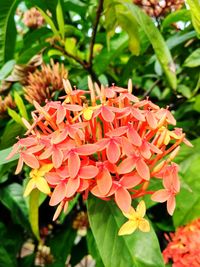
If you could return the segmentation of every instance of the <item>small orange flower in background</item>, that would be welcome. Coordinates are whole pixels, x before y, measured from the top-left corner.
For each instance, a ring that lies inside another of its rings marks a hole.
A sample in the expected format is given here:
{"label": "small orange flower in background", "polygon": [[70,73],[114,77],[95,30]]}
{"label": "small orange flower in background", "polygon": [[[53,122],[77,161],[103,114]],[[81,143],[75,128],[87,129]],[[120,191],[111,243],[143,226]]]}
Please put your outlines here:
{"label": "small orange flower in background", "polygon": [[29,28],[32,28],[33,29],[41,27],[44,23],[45,21],[43,17],[39,11],[34,7],[30,9],[25,12],[23,17],[23,21],[25,25]]}
{"label": "small orange flower in background", "polygon": [[37,101],[40,104],[44,104],[46,99],[50,100],[51,99],[52,99],[56,91],[59,91],[64,90],[63,79],[67,79],[68,73],[65,69],[64,64],[54,63],[52,59],[50,63],[51,64],[43,64],[41,65],[41,69],[36,69],[33,73],[29,73],[27,78],[26,79],[26,84],[24,88],[25,96],[26,100],[31,103],[33,103],[33,101]]}
{"label": "small orange flower in background", "polygon": [[198,219],[194,221],[185,226],[183,226],[179,227],[175,233],[170,233],[169,237],[166,234],[166,238],[169,242],[166,248],[163,252],[163,255],[165,263],[172,262],[172,267],[199,267],[200,265],[200,219]]}
{"label": "small orange flower in background", "polygon": [[[79,192],[86,200],[90,191],[95,196],[104,200],[114,200],[119,208],[129,220],[119,231],[120,235],[133,233],[136,229],[146,232],[150,229],[149,224],[144,217],[146,208],[143,200],[135,210],[131,207],[132,199],[140,198],[147,194],[153,194],[152,199],[158,202],[167,202],[167,210],[171,216],[175,208],[175,197],[181,188],[178,176],[178,166],[172,162],[178,151],[182,142],[190,145],[181,129],[169,130],[169,125],[175,125],[176,121],[169,110],[158,106],[151,102],[148,98],[140,101],[136,96],[132,95],[132,84],[130,80],[127,89],[115,86],[107,87],[95,85],[89,78],[88,89],[85,94],[90,94],[91,101],[86,98],[82,89],[73,89],[68,81],[64,81],[66,96],[63,101],[49,101],[42,107],[38,102],[33,101],[36,110],[32,112],[33,120],[32,125],[23,120],[28,129],[25,138],[19,139],[9,156],[19,153],[20,155],[16,173],[21,172],[24,163],[32,169],[30,174],[31,179],[26,190],[26,195],[35,187],[50,195],[50,206],[58,205],[56,212],[53,219],[57,218],[62,210],[66,211],[69,203]],[[153,179],[161,179],[164,187],[156,192],[148,191],[148,187]]]}

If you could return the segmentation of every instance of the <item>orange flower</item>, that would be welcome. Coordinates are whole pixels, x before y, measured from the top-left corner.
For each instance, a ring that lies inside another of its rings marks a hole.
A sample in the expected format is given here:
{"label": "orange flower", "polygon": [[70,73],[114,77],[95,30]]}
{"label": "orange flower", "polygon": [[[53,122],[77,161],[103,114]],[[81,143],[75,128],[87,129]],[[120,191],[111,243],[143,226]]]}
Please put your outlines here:
{"label": "orange flower", "polygon": [[[64,81],[64,87],[67,95],[63,97],[64,101],[48,101],[43,107],[38,103],[33,101],[36,110],[32,114],[34,120],[32,125],[23,120],[28,129],[26,138],[22,138],[15,144],[9,158],[19,152],[20,157],[17,169],[17,174],[22,168],[24,163],[33,169],[38,169],[45,164],[52,164],[53,168],[45,173],[43,178],[51,189],[50,205],[58,205],[56,212],[53,219],[57,218],[62,209],[66,210],[70,201],[80,192],[86,200],[89,192],[98,197],[105,200],[113,199],[122,212],[126,214],[131,210],[130,219],[130,224],[135,226],[131,228],[130,232],[137,227],[144,231],[150,228],[144,217],[145,204],[141,202],[135,212],[131,207],[132,199],[153,193],[152,199],[158,202],[167,201],[168,212],[172,214],[175,207],[175,197],[180,189],[178,174],[178,166],[172,162],[179,150],[181,142],[188,143],[181,129],[169,130],[168,126],[176,121],[168,109],[161,109],[148,99],[141,101],[130,93],[132,89],[130,81],[127,89],[113,86],[107,88],[95,86],[96,94],[91,80],[89,78],[90,101],[85,98],[82,90],[73,89],[68,81]],[[164,189],[154,192],[148,191],[148,185],[151,184],[152,178],[159,178],[163,181]],[[39,187],[35,181],[33,185]],[[48,75],[44,79],[49,79]]]}
{"label": "orange flower", "polygon": [[163,253],[164,260],[166,264],[170,261],[172,261],[172,266],[175,267],[189,267],[187,266],[195,267],[199,267],[200,265],[200,219],[198,219],[194,221],[185,226],[182,226],[177,229],[175,233],[170,233],[170,237],[166,235],[166,238],[169,242]]}

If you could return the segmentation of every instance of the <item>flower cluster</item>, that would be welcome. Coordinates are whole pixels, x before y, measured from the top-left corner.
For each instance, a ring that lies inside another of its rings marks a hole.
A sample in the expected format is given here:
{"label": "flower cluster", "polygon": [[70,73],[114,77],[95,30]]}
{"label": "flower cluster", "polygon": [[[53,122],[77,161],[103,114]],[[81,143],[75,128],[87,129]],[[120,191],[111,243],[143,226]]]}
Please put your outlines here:
{"label": "flower cluster", "polygon": [[29,28],[32,28],[33,29],[41,27],[44,23],[45,21],[40,12],[34,7],[30,9],[25,12],[23,17],[23,21],[25,25]]}
{"label": "flower cluster", "polygon": [[175,233],[170,233],[170,237],[166,235],[166,237],[169,242],[166,248],[163,252],[163,255],[165,263],[172,261],[172,266],[175,267],[187,267],[189,266],[196,267],[200,266],[200,219],[198,219],[185,226],[179,227]]}
{"label": "flower cluster", "polygon": [[[178,166],[172,162],[179,150],[179,145],[183,142],[190,145],[181,129],[168,130],[168,126],[177,124],[168,108],[160,108],[148,99],[140,100],[132,94],[132,84],[129,80],[128,89],[115,86],[107,87],[95,85],[89,78],[89,91],[85,91],[71,87],[69,81],[64,81],[64,86],[67,94],[63,101],[50,101],[43,107],[36,102],[34,104],[36,109],[32,114],[34,122],[31,126],[25,119],[24,122],[28,129],[26,137],[21,139],[15,144],[9,158],[18,152],[20,156],[16,173],[21,171],[24,163],[31,168],[30,179],[24,193],[26,197],[35,187],[50,196],[50,206],[58,205],[54,218],[55,220],[60,212],[67,209],[69,201],[73,199],[77,193],[81,193],[86,200],[89,192],[95,196],[104,200],[114,200],[121,211],[133,221],[133,211],[131,207],[132,200],[152,193],[152,199],[158,202],[167,202],[167,207],[169,214],[173,213],[175,206],[175,197],[181,188],[178,177]],[[162,179],[164,188],[156,192],[149,191],[148,187],[152,179]],[[144,222],[145,205],[142,201],[135,213]]]}
{"label": "flower cluster", "polygon": [[26,80],[26,85],[24,89],[25,95],[26,100],[31,103],[33,103],[33,101],[37,101],[40,105],[44,103],[46,99],[52,99],[56,91],[59,91],[64,89],[63,83],[63,79],[67,79],[68,73],[65,69],[64,64],[54,63],[53,60],[48,64],[42,64],[41,69],[36,69],[32,74],[30,71]]}
{"label": "flower cluster", "polygon": [[171,12],[181,9],[184,3],[184,0],[144,0],[133,0],[134,4],[135,4],[141,7],[149,16],[157,18],[162,17],[166,15]]}

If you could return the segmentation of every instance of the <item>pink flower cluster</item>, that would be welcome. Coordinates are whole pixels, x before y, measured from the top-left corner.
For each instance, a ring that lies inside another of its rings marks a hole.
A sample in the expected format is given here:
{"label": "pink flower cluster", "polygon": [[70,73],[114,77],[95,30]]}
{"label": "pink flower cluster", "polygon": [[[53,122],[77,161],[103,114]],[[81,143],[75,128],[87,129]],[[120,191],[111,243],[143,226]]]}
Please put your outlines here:
{"label": "pink flower cluster", "polygon": [[[16,173],[21,171],[24,163],[34,170],[31,176],[32,182],[31,186],[35,187],[44,192],[44,182],[49,186],[50,205],[54,206],[59,204],[54,219],[58,216],[62,209],[66,209],[70,200],[74,198],[77,193],[81,193],[85,200],[90,192],[97,197],[106,200],[114,199],[119,208],[124,212],[129,212],[132,199],[141,197],[147,194],[153,194],[152,199],[158,202],[167,202],[168,213],[172,214],[175,208],[175,197],[180,189],[178,174],[178,166],[172,162],[178,152],[180,143],[184,142],[190,145],[181,129],[168,130],[168,126],[177,124],[168,108],[160,108],[148,99],[140,100],[132,94],[132,85],[130,81],[127,89],[114,86],[100,88],[89,79],[89,91],[73,89],[68,81],[64,81],[65,90],[67,94],[63,102],[55,101],[47,102],[43,108],[36,101],[34,103],[36,110],[32,113],[33,121],[32,125],[23,120],[28,129],[27,136],[21,139],[15,144],[9,158],[18,152],[20,155]],[[156,192],[149,191],[148,187],[152,179],[161,179],[164,188]],[[44,171],[39,171],[46,166],[50,166]],[[36,173],[43,176],[41,181]],[[90,94],[90,100],[87,99]]]}
{"label": "pink flower cluster", "polygon": [[200,219],[198,219],[189,224],[185,226],[179,227],[175,233],[170,233],[170,237],[166,235],[166,237],[169,242],[166,248],[163,252],[163,255],[165,263],[172,261],[172,267],[189,267],[187,266],[195,267],[199,267],[200,265]]}

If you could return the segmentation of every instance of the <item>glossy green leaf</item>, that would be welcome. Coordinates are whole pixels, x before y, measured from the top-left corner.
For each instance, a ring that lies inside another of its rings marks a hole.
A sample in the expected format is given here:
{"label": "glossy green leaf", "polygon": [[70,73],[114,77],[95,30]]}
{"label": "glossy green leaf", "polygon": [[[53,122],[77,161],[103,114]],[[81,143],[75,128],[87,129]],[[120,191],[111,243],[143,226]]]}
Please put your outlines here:
{"label": "glossy green leaf", "polygon": [[5,248],[4,249],[3,244],[1,244],[0,247],[0,267],[15,267],[16,265],[13,260],[11,256],[12,255],[9,255]]}
{"label": "glossy green leaf", "polygon": [[165,28],[169,26],[174,23],[179,22],[179,21],[186,22],[191,20],[191,15],[189,10],[185,9],[180,9],[182,10],[177,10],[171,13],[167,16],[164,19],[162,23],[162,28]]}
{"label": "glossy green leaf", "polygon": [[123,29],[123,30],[127,32],[129,36],[129,48],[133,55],[139,55],[140,53],[140,41],[139,37],[138,26],[137,22],[134,17],[127,16],[127,14],[122,12],[117,12],[117,19],[120,25]]}
{"label": "glossy green leaf", "polygon": [[19,94],[15,91],[14,94],[14,99],[18,109],[19,109],[20,115],[27,120],[29,120],[28,117],[28,116],[25,104],[24,104],[23,100]]}
{"label": "glossy green leaf", "polygon": [[130,17],[134,17],[137,21],[140,27],[143,29],[147,36],[150,42],[151,43],[157,57],[165,73],[167,78],[170,85],[173,89],[176,89],[177,83],[176,79],[175,66],[170,52],[163,37],[153,22],[151,18],[147,15],[139,8],[135,5],[131,3],[130,2],[129,0],[123,1],[118,0],[117,2],[118,2],[125,7],[126,12]]}
{"label": "glossy green leaf", "polygon": [[8,113],[13,120],[17,123],[21,125],[22,127],[26,128],[23,122],[21,117],[20,116],[16,111],[9,108],[8,109]]}
{"label": "glossy green leaf", "polygon": [[191,10],[192,22],[195,29],[199,36],[200,34],[200,4],[199,0],[187,0],[187,2]]}
{"label": "glossy green leaf", "polygon": [[23,190],[22,186],[16,183],[12,183],[12,184],[2,187],[0,191],[0,200],[4,206],[6,206],[10,211],[12,219],[15,223],[20,225],[24,227],[29,230],[30,230],[29,226],[28,217],[28,208],[24,198],[23,197]]}
{"label": "glossy green leaf", "polygon": [[30,193],[29,202],[29,219],[32,230],[35,236],[38,240],[40,240],[39,227],[39,205],[40,191],[36,188]]}
{"label": "glossy green leaf", "polygon": [[88,250],[89,253],[95,261],[95,267],[104,267],[101,257],[97,248],[96,242],[93,235],[91,230],[89,229],[87,232],[87,237],[86,235]]}
{"label": "glossy green leaf", "polygon": [[57,6],[56,9],[57,22],[58,24],[59,30],[63,39],[64,39],[65,31],[65,24],[64,20],[62,7],[61,4],[61,0],[58,0]]}
{"label": "glossy green leaf", "polygon": [[21,136],[25,131],[25,128],[23,127],[19,124],[12,120],[6,124],[6,125],[0,139],[0,149],[2,150],[11,147],[15,142],[16,144],[16,138],[17,136]]}
{"label": "glossy green leaf", "polygon": [[194,146],[194,148],[187,147],[183,147],[178,156],[176,160],[180,165],[180,169],[182,181],[181,192],[176,196],[177,203],[175,212],[173,216],[173,220],[176,227],[187,223],[191,221],[196,218],[200,217],[200,182],[199,184],[200,176],[200,137],[192,142]]}
{"label": "glossy green leaf", "polygon": [[183,34],[184,33],[177,33],[175,34],[166,41],[167,45],[170,50],[187,41],[191,39],[196,37],[196,32],[194,31],[189,31],[191,32],[187,32]]}
{"label": "glossy green leaf", "polygon": [[38,9],[48,25],[49,25],[51,29],[55,36],[59,36],[59,33],[53,21],[41,8],[37,6]]}
{"label": "glossy green leaf", "polygon": [[94,197],[90,197],[87,202],[87,206],[90,224],[98,249],[105,267],[135,267],[149,267],[164,267],[164,265],[157,238],[152,228],[149,233],[144,233],[137,231],[131,235],[127,236],[118,236],[118,232],[120,228],[125,221],[125,218],[118,208],[114,202],[110,202],[104,201]]}
{"label": "glossy green leaf", "polygon": [[8,160],[6,159],[9,154],[12,150],[12,147],[5,149],[0,151],[0,165],[6,164],[13,161],[17,160],[19,157],[19,155],[15,155],[15,156]]}
{"label": "glossy green leaf", "polygon": [[2,80],[8,76],[8,75],[12,70],[16,62],[15,60],[8,60],[10,61],[6,62],[0,70],[0,80]]}
{"label": "glossy green leaf", "polygon": [[18,4],[21,0],[1,0],[0,7],[0,66],[5,62],[13,57],[15,44],[16,36],[16,29],[14,21],[14,13]]}
{"label": "glossy green leaf", "polygon": [[200,48],[198,48],[189,55],[184,62],[184,66],[187,67],[193,68],[194,67],[200,66]]}
{"label": "glossy green leaf", "polygon": [[194,110],[195,110],[200,113],[200,94],[198,94],[195,98],[195,102],[193,106]]}
{"label": "glossy green leaf", "polygon": [[17,64],[24,64],[28,63],[29,60],[34,56],[39,53],[46,48],[47,48],[51,45],[49,43],[45,42],[40,44],[39,44],[33,47],[29,47],[27,50],[23,51],[23,53],[19,55],[19,57],[17,61]]}

